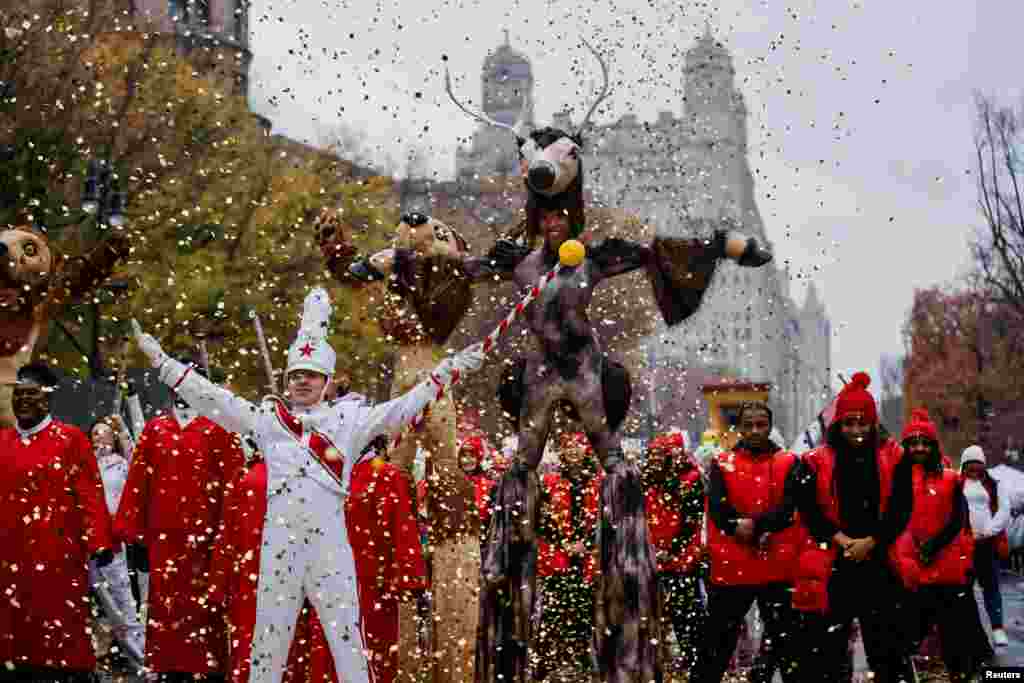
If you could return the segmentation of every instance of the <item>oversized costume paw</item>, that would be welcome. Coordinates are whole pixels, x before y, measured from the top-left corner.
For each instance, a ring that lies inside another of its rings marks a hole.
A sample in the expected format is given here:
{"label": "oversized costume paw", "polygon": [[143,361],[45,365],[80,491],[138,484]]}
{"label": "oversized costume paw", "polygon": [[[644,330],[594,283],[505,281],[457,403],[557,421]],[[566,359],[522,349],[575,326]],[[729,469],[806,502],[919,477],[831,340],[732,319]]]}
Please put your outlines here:
{"label": "oversized costume paw", "polygon": [[337,211],[325,207],[321,211],[314,224],[314,235],[326,263],[327,268],[337,279],[345,279],[349,274],[349,267],[356,255],[356,250],[350,240],[344,225]]}

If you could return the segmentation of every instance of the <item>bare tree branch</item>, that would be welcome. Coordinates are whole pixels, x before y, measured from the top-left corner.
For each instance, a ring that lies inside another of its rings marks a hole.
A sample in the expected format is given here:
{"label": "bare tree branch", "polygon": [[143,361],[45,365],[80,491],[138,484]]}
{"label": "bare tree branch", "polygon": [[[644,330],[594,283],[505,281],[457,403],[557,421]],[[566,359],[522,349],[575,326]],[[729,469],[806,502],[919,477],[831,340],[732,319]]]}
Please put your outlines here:
{"label": "bare tree branch", "polygon": [[983,288],[1020,313],[1024,313],[1024,189],[1024,170],[1018,162],[1017,144],[1024,146],[1021,131],[1021,122],[1024,118],[1024,111],[1020,112],[1011,107],[999,105],[990,98],[978,94],[976,98],[975,158],[979,210],[985,224],[977,233],[971,246],[978,271],[978,279]]}

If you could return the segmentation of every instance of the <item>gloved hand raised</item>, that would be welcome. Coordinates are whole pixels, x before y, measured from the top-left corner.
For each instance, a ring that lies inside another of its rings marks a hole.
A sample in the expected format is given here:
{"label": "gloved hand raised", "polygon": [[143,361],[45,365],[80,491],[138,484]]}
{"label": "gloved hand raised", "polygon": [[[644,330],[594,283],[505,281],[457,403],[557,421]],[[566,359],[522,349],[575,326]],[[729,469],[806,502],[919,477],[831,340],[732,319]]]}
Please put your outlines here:
{"label": "gloved hand raised", "polygon": [[437,383],[445,386],[453,382],[460,375],[476,371],[482,367],[485,356],[482,342],[479,342],[441,361],[432,373],[432,379]]}
{"label": "gloved hand raised", "polygon": [[157,368],[170,357],[162,350],[158,341],[152,336],[143,332],[141,327],[137,321],[133,318],[131,322],[134,335],[137,343],[140,349],[150,360],[153,367]]}

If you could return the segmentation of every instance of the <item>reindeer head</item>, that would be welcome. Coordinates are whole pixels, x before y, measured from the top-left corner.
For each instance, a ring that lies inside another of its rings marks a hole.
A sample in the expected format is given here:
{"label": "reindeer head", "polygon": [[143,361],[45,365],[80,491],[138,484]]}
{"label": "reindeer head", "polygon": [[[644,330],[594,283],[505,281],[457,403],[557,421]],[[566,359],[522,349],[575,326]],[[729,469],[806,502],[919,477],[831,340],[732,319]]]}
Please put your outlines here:
{"label": "reindeer head", "polygon": [[557,128],[547,127],[533,131],[524,137],[522,132],[529,100],[524,96],[522,110],[516,123],[511,125],[500,122],[466,107],[456,99],[452,90],[451,79],[446,67],[446,89],[453,102],[468,115],[486,124],[510,131],[515,137],[519,153],[521,173],[528,193],[527,208],[527,236],[531,241],[539,232],[539,211],[544,210],[563,210],[569,213],[573,233],[578,234],[584,228],[583,203],[583,168],[582,163],[583,135],[597,106],[608,96],[609,76],[606,64],[600,54],[584,39],[583,44],[595,55],[602,69],[603,85],[601,92],[574,133],[570,133]]}

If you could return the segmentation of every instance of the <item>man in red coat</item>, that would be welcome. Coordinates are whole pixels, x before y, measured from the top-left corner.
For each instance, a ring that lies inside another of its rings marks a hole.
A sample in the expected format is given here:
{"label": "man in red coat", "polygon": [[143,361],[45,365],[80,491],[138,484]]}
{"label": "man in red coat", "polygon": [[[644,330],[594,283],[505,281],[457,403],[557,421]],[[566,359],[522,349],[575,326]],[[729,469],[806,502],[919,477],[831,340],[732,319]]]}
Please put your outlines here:
{"label": "man in red coat", "polygon": [[765,403],[743,404],[737,417],[741,439],[734,450],[714,456],[708,468],[707,517],[707,541],[710,564],[708,589],[707,621],[691,681],[695,683],[720,683],[736,647],[741,623],[756,600],[764,625],[763,646],[749,678],[756,683],[769,683],[778,667],[786,681],[810,680],[797,672],[787,643],[794,643],[795,621],[791,606],[791,589],[794,564],[803,536],[793,517],[800,473],[797,456],[783,450],[771,440],[772,412]]}
{"label": "man in red coat", "polygon": [[152,671],[160,673],[166,682],[222,679],[226,666],[226,644],[221,619],[206,604],[213,543],[221,523],[223,494],[245,460],[236,437],[205,417],[200,416],[176,395],[172,411],[150,420],[140,436],[114,524],[114,534],[120,542],[145,544],[151,572],[146,640],[146,666]]}
{"label": "man in red coat", "polygon": [[912,500],[912,461],[904,456],[897,442],[880,436],[876,404],[868,389],[870,376],[858,371],[838,395],[833,423],[827,429],[826,444],[804,455],[799,513],[816,543],[805,545],[799,557],[794,589],[794,607],[806,613],[809,642],[805,643],[810,671],[803,671],[803,680],[828,681],[848,680],[848,643],[853,620],[858,620],[869,665],[877,683],[893,683],[915,679],[908,656],[911,643],[904,611],[910,598],[899,578],[913,561],[897,543],[910,519]]}
{"label": "man in red coat", "polygon": [[364,641],[370,655],[369,659],[374,683],[394,683],[398,672],[399,601],[416,601],[427,587],[427,571],[413,504],[413,488],[410,479],[399,469],[379,457],[361,460],[353,467],[349,493],[345,501],[345,516],[349,538],[354,554]]}
{"label": "man in red coat", "polygon": [[[216,542],[212,560],[209,601],[211,608],[226,616],[228,623],[228,682],[233,683],[247,683],[250,677],[252,640],[256,619],[258,578],[260,567],[260,552],[267,506],[267,464],[258,459],[239,475],[225,496],[222,530]],[[291,646],[283,683],[339,683],[321,623],[308,600],[301,611]]]}
{"label": "man in red coat", "polygon": [[88,562],[94,558],[101,574],[112,563],[114,547],[102,483],[90,442],[80,430],[51,418],[48,395],[57,387],[57,379],[47,366],[29,365],[19,370],[13,392],[13,407],[17,427],[0,430],[0,589],[0,679],[23,682],[40,680],[70,683],[89,681],[96,663],[90,636]]}

